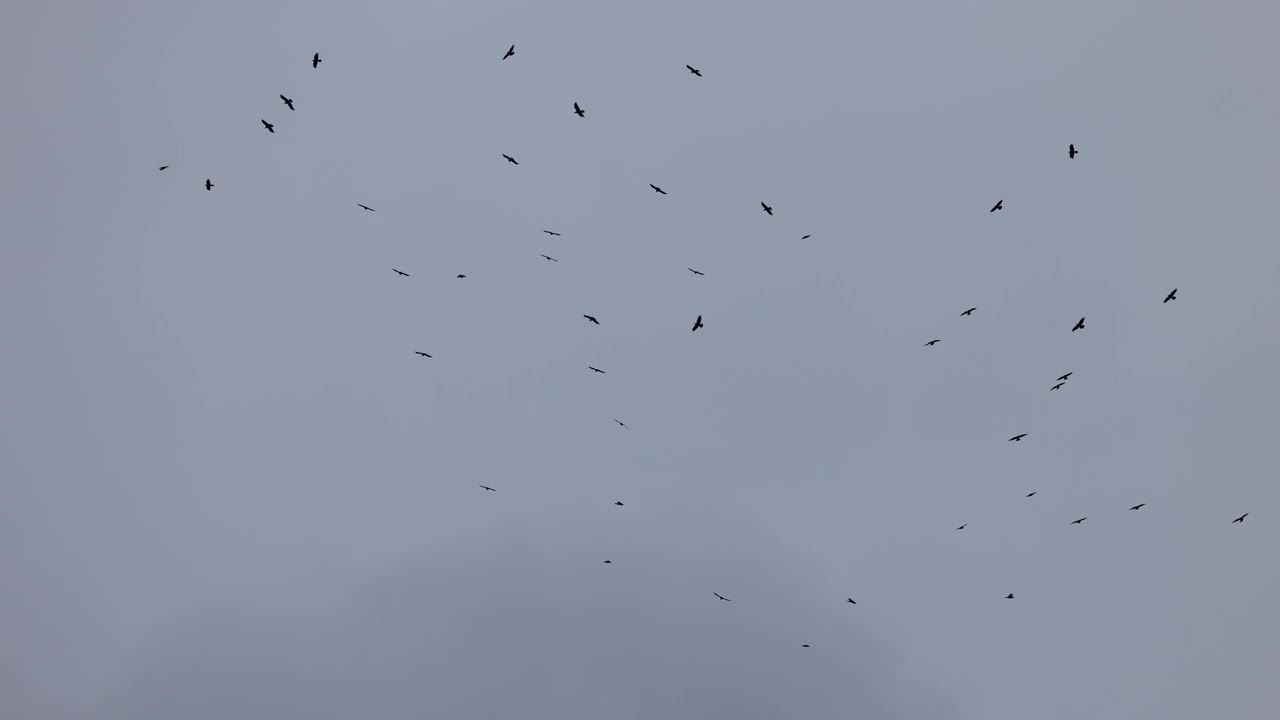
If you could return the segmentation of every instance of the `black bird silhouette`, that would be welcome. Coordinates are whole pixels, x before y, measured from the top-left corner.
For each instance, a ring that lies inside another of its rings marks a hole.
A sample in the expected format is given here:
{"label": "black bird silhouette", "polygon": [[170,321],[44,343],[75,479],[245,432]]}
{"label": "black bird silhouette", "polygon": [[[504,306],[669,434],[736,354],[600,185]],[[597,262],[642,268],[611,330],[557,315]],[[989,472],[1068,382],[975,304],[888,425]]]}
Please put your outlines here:
{"label": "black bird silhouette", "polygon": [[1069,524],[1081,524],[1088,518],[1086,517],[1082,517],[1073,521]]}
{"label": "black bird silhouette", "polygon": [[312,61],[313,69],[318,67],[318,64],[323,62],[318,53],[314,53]]}
{"label": "black bird silhouette", "polygon": [[270,133],[274,134],[274,128],[273,124],[269,123],[263,119],[261,121],[263,125]]}
{"label": "black bird silhouette", "polygon": [[433,356],[427,353],[420,351],[414,351],[417,355],[428,358],[432,358]]}
{"label": "black bird silhouette", "polygon": [[1069,159],[1073,159],[1078,153],[1074,147],[1074,144],[1069,144]]}
{"label": "black bird silhouette", "polygon": [[358,207],[370,212],[374,212],[376,211],[372,208],[367,206],[359,203],[357,203]]}
{"label": "black bird silhouette", "polygon": [[808,644],[802,644],[802,648],[809,648],[812,647]]}
{"label": "black bird silhouette", "polygon": [[502,61],[507,59],[515,54],[515,45],[513,44],[504,55]]}
{"label": "black bird silhouette", "polygon": [[660,194],[666,195],[667,193],[659,187],[651,183],[650,182],[650,187],[656,192]]}
{"label": "black bird silhouette", "polygon": [[479,485],[479,487],[480,487],[487,491],[497,491],[493,488],[488,486],[483,485]]}
{"label": "black bird silhouette", "polygon": [[1051,387],[1051,391],[1055,391],[1061,388],[1066,383],[1062,382],[1057,383]]}
{"label": "black bird silhouette", "polygon": [[585,113],[578,103],[574,101],[574,113],[580,117],[585,117]]}
{"label": "black bird silhouette", "polygon": [[765,212],[771,216],[774,214],[772,208],[765,203],[761,202],[762,207]]}
{"label": "black bird silhouette", "polygon": [[1038,491],[1034,491],[1028,494],[1024,497],[1028,498],[1032,497],[1038,493]]}
{"label": "black bird silhouette", "polygon": [[614,417],[614,421],[622,427],[626,429],[629,429],[627,425],[621,421],[615,418]]}
{"label": "black bird silhouette", "polygon": [[995,211],[1003,209],[1003,200],[1001,199],[991,208],[990,212],[995,212]]}
{"label": "black bird silhouette", "polygon": [[713,595],[714,595],[718,598],[723,601],[731,601],[731,600],[713,591]]}
{"label": "black bird silhouette", "polygon": [[558,262],[558,260],[548,255],[542,254],[540,254],[540,256],[548,261],[557,262]]}
{"label": "black bird silhouette", "polygon": [[165,166],[161,166],[157,169],[160,171],[163,171],[169,167],[171,167],[168,165],[163,165]]}
{"label": "black bird silhouette", "polygon": [[411,276],[407,273],[394,268],[393,267],[393,271],[402,276],[406,277],[410,277]]}
{"label": "black bird silhouette", "polygon": [[1014,595],[1011,593],[1007,595],[1005,599],[1014,599]]}
{"label": "black bird silhouette", "polygon": [[976,307],[972,307],[967,310],[961,313],[962,316],[969,316],[978,308]]}
{"label": "black bird silhouette", "polygon": [[812,236],[809,234],[807,234],[803,236],[799,239],[804,240],[809,238]]}
{"label": "black bird silhouette", "polygon": [[597,373],[604,374],[606,372],[602,370],[593,366],[588,366],[590,370],[591,370]]}
{"label": "black bird silhouette", "polygon": [[502,157],[506,159],[509,163],[517,165],[519,164],[514,158],[506,154],[502,154]]}
{"label": "black bird silhouette", "polygon": [[598,319],[593,316],[588,315],[584,314],[583,317],[587,319],[591,323],[599,325]]}
{"label": "black bird silhouette", "polygon": [[467,277],[465,274],[459,274],[455,277],[458,279],[463,279]]}
{"label": "black bird silhouette", "polygon": [[205,185],[207,191],[211,191],[211,190],[214,186],[214,184],[212,184],[210,179],[207,179]]}
{"label": "black bird silhouette", "polygon": [[1162,304],[1177,299],[1176,296],[1177,288],[1174,288],[1165,298]]}
{"label": "black bird silhouette", "polygon": [[958,531],[965,529],[967,526],[967,522],[966,524],[963,524],[955,529]]}
{"label": "black bird silhouette", "polygon": [[701,276],[705,275],[705,273],[691,268],[687,268],[689,271],[696,275]]}
{"label": "black bird silhouette", "polygon": [[1027,436],[1027,433],[1022,433],[1009,438],[1009,441],[1015,441],[1020,442],[1023,438]]}
{"label": "black bird silhouette", "polygon": [[616,506],[624,506],[624,505],[621,501],[617,501],[613,504]]}
{"label": "black bird silhouette", "polygon": [[690,72],[690,73],[700,77],[702,76],[701,71],[687,64],[686,67]]}
{"label": "black bird silhouette", "polygon": [[606,560],[601,563],[603,564],[612,564],[611,561],[612,560]]}
{"label": "black bird silhouette", "polygon": [[1243,523],[1244,519],[1250,514],[1247,512],[1232,521],[1232,523]]}
{"label": "black bird silhouette", "polygon": [[1080,329],[1084,329],[1085,325],[1084,324],[1085,319],[1083,316],[1075,325],[1072,329],[1072,333],[1073,332]]}
{"label": "black bird silhouette", "polygon": [[692,331],[696,332],[697,328],[704,327],[701,314],[696,319],[694,324],[692,328]]}
{"label": "black bird silhouette", "polygon": [[846,602],[850,604],[856,604],[856,600],[855,602],[852,598],[847,598]]}
{"label": "black bird silhouette", "polygon": [[935,339],[925,343],[926,347],[935,345],[936,344],[940,342],[940,339]]}
{"label": "black bird silhouette", "polygon": [[280,97],[286,105],[291,111],[295,109],[293,105],[293,100],[281,94]]}
{"label": "black bird silhouette", "polygon": [[1140,503],[1136,505],[1129,508],[1130,511],[1139,510],[1146,505],[1144,504],[1146,503]]}
{"label": "black bird silhouette", "polygon": [[561,236],[561,233],[556,232],[544,229],[543,232],[551,236]]}
{"label": "black bird silhouette", "polygon": [[1056,379],[1057,381],[1064,382],[1068,380],[1072,374],[1073,376],[1073,371],[1065,374]]}

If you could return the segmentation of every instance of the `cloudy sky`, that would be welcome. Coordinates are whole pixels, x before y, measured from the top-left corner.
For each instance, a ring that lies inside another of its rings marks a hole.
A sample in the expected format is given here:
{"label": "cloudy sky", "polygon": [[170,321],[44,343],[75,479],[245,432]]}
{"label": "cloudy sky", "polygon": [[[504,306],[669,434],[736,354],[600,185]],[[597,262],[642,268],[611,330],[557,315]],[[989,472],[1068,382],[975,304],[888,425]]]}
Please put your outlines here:
{"label": "cloudy sky", "polygon": [[1277,433],[1280,105],[1274,84],[1280,5],[1257,1],[829,3],[545,2],[17,2],[0,25],[0,190],[0,716],[38,720],[313,718],[1141,718],[1272,717],[1278,703],[1280,498],[1269,456]]}

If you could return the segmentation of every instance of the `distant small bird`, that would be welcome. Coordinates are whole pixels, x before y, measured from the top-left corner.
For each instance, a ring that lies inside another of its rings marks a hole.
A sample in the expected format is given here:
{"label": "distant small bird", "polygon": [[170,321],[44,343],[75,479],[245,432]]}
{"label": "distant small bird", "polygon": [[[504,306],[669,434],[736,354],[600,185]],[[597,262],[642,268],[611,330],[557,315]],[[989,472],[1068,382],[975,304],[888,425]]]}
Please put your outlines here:
{"label": "distant small bird", "polygon": [[615,418],[614,417],[614,421],[622,427],[626,429],[630,429],[629,428],[626,424],[619,420]]}
{"label": "distant small bird", "polygon": [[598,319],[593,316],[588,315],[584,314],[583,317],[587,319],[591,323],[599,325]]}
{"label": "distant small bird", "polygon": [[417,355],[428,358],[432,358],[433,356],[427,353],[420,351],[414,351],[416,355]]}
{"label": "distant small bird", "polygon": [[1007,595],[1005,599],[1014,599],[1014,595],[1011,593]]}
{"label": "distant small bird", "polygon": [[504,55],[501,60],[505,60],[511,57],[515,54],[515,45],[513,44]]}
{"label": "distant small bird", "polygon": [[1244,519],[1250,514],[1247,512],[1232,521],[1232,523],[1243,523]]}
{"label": "distant small bird", "polygon": [[211,191],[214,186],[214,184],[212,184],[210,179],[207,179],[205,185],[207,191]]}
{"label": "distant small bird", "polygon": [[687,64],[686,67],[690,72],[692,74],[697,76],[702,77],[701,71]]}
{"label": "distant small bird", "polygon": [[1083,316],[1075,325],[1072,329],[1072,333],[1073,332],[1080,329],[1084,329],[1085,325],[1084,324],[1085,319]]}
{"label": "distant small bird", "polygon": [[291,111],[295,109],[293,104],[293,100],[281,94],[280,97],[284,103]]}
{"label": "distant small bird", "polygon": [[558,262],[558,260],[548,255],[542,254],[540,254],[540,256],[548,261],[557,262]]}
{"label": "distant small bird", "polygon": [[270,133],[274,134],[274,125],[268,122],[263,119],[261,121],[263,125]]}
{"label": "distant small bird", "polygon": [[1070,524],[1081,524],[1088,518],[1086,517],[1082,517],[1072,521]]}
{"label": "distant small bird", "polygon": [[561,233],[556,232],[544,229],[543,232],[551,236],[561,236]]}
{"label": "distant small bird", "polygon": [[972,307],[967,310],[961,313],[962,316],[969,316],[978,308],[976,307]]}
{"label": "distant small bird", "polygon": [[856,604],[856,600],[855,602],[852,598],[847,598],[846,602],[850,604]]}
{"label": "distant small bird", "polygon": [[1073,371],[1065,374],[1056,379],[1057,381],[1064,382],[1068,380],[1073,375]]}
{"label": "distant small bird", "polygon": [[509,163],[517,165],[519,164],[514,158],[506,154],[502,154],[502,157],[506,159]]}
{"label": "distant small bird", "polygon": [[990,212],[995,212],[995,211],[1003,209],[1003,200],[1001,199],[991,208]]}
{"label": "distant small bird", "polygon": [[1174,288],[1165,298],[1162,304],[1176,299],[1177,288]]}
{"label": "distant small bird", "polygon": [[809,648],[812,647],[808,644],[804,644],[803,643],[802,648]]}
{"label": "distant small bird", "polygon": [[666,195],[667,193],[659,187],[651,183],[650,182],[650,187],[656,192],[660,194]]}
{"label": "distant small bird", "polygon": [[799,239],[804,240],[808,239],[813,236],[811,234],[807,234],[803,236]]}
{"label": "distant small bird", "polygon": [[317,68],[322,61],[318,53],[315,53],[312,60],[313,68]]}
{"label": "distant small bird", "polygon": [[705,275],[705,273],[694,269],[692,268],[687,268],[689,271],[696,275],[701,276]]}
{"label": "distant small bird", "polygon": [[585,113],[583,109],[579,105],[577,102],[574,102],[574,112],[577,116],[581,117],[585,117]]}
{"label": "distant small bird", "polygon": [[624,505],[621,501],[617,501],[613,504],[616,506],[624,506]]}
{"label": "distant small bird", "polygon": [[606,560],[601,564],[612,564],[611,561],[612,560]]}
{"label": "distant small bird", "polygon": [[1058,382],[1050,388],[1052,390],[1050,391],[1055,391],[1059,389],[1064,386],[1065,382]]}
{"label": "distant small bird", "polygon": [[772,216],[773,212],[772,208],[765,203],[761,201],[762,208],[768,215]]}
{"label": "distant small bird", "polygon": [[605,374],[605,371],[602,370],[593,366],[588,366],[589,369],[597,373],[601,374]]}
{"label": "distant small bird", "polygon": [[957,531],[963,530],[967,527],[967,523],[956,528]]}
{"label": "distant small bird", "polygon": [[1140,510],[1141,508],[1145,506],[1146,503],[1140,503],[1128,509],[1131,511]]}
{"label": "distant small bird", "polygon": [[696,330],[704,326],[701,315],[698,315],[692,328],[692,332],[696,332]]}
{"label": "distant small bird", "polygon": [[497,491],[493,488],[488,486],[483,485],[479,485],[479,487],[480,487],[487,491]]}
{"label": "distant small bird", "polygon": [[718,598],[723,601],[731,601],[731,600],[713,591],[713,595],[714,595]]}
{"label": "distant small bird", "polygon": [[1034,491],[1029,493],[1024,497],[1029,498],[1035,496],[1038,492],[1039,491]]}
{"label": "distant small bird", "polygon": [[1010,437],[1008,441],[1020,442],[1023,438],[1027,436],[1027,432]]}
{"label": "distant small bird", "polygon": [[171,167],[168,165],[163,165],[165,166],[161,166],[157,169],[160,171],[163,171],[169,167]]}
{"label": "distant small bird", "polygon": [[410,274],[407,273],[394,268],[393,267],[393,271],[402,276],[406,277],[410,277]]}
{"label": "distant small bird", "polygon": [[1073,159],[1078,153],[1074,147],[1074,144],[1069,144],[1069,159]]}
{"label": "distant small bird", "polygon": [[933,339],[933,340],[926,342],[925,345],[927,347],[932,346],[940,342],[940,339]]}
{"label": "distant small bird", "polygon": [[458,279],[463,279],[467,277],[465,274],[459,274],[455,277]]}
{"label": "distant small bird", "polygon": [[372,208],[367,206],[359,203],[357,203],[358,207],[370,212],[374,212],[376,211]]}

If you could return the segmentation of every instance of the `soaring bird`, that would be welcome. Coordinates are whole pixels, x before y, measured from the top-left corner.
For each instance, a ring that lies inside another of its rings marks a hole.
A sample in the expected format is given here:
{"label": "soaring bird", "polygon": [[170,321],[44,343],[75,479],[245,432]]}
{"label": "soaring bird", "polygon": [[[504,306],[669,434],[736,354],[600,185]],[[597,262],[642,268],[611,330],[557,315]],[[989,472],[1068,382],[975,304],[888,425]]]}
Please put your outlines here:
{"label": "soaring bird", "polygon": [[433,356],[427,353],[420,351],[414,351],[416,355],[417,355],[428,358],[432,358]]}
{"label": "soaring bird", "polygon": [[1244,519],[1250,514],[1247,512],[1232,521],[1232,523],[1243,523]]}
{"label": "soaring bird", "polygon": [[692,328],[692,331],[696,332],[696,330],[704,326],[701,314],[696,319],[694,324]]}
{"label": "soaring bird", "polygon": [[612,564],[611,560],[606,559],[606,560],[601,563],[603,564]]}
{"label": "soaring bird", "polygon": [[1130,511],[1139,510],[1146,505],[1144,504],[1146,503],[1140,503],[1136,505],[1129,508]]}
{"label": "soaring bird", "polygon": [[1074,147],[1074,144],[1069,144],[1069,159],[1073,159],[1078,153]]}
{"label": "soaring bird", "polygon": [[1034,491],[1029,493],[1024,497],[1028,498],[1032,497],[1038,493],[1038,491]]}
{"label": "soaring bird", "polygon": [[961,313],[962,316],[969,316],[978,308],[976,307],[972,307]]}
{"label": "soaring bird", "polygon": [[616,506],[624,506],[624,505],[621,501],[617,501],[613,504]]}
{"label": "soaring bird", "polygon": [[517,165],[519,164],[514,158],[506,154],[502,154],[502,157],[506,159],[509,163]]}
{"label": "soaring bird", "polygon": [[372,208],[367,206],[359,203],[357,203],[358,207],[370,212],[374,212],[376,211]]}
{"label": "soaring bird", "polygon": [[261,121],[263,125],[270,133],[274,134],[274,128],[273,124],[269,123],[263,119]]}
{"label": "soaring bird", "polygon": [[810,648],[811,646],[812,645],[806,644],[802,644],[802,648]]}
{"label": "soaring bird", "polygon": [[157,169],[160,171],[163,171],[169,167],[171,167],[168,165],[163,165],[165,166],[161,166]]}
{"label": "soaring bird", "polygon": [[543,232],[551,236],[561,236],[561,233],[556,232],[544,229]]}
{"label": "soaring bird", "polygon": [[584,314],[583,317],[587,319],[591,323],[599,325],[598,319],[593,316]]}
{"label": "soaring bird", "polygon": [[1023,438],[1027,436],[1027,432],[1010,437],[1008,441],[1013,441],[1020,442]]}
{"label": "soaring bird", "polygon": [[540,256],[548,261],[557,262],[558,262],[558,260],[548,255],[542,254],[540,254]]}
{"label": "soaring bird", "polygon": [[1083,317],[1073,326],[1072,331],[1073,332],[1080,329],[1084,329],[1085,325],[1084,324],[1085,318]]}
{"label": "soaring bird", "polygon": [[772,208],[765,203],[761,202],[762,207],[765,212],[771,216],[774,214]]}
{"label": "soaring bird", "polygon": [[210,179],[206,179],[206,181],[205,186],[207,191],[211,191],[214,186],[211,181]]}
{"label": "soaring bird", "polygon": [[577,102],[574,102],[574,113],[580,117],[585,117],[585,113],[583,109],[579,105]]}
{"label": "soaring bird", "polygon": [[991,208],[990,212],[995,212],[995,211],[1003,209],[1003,199],[1001,199]]}
{"label": "soaring bird", "polygon": [[1058,382],[1050,388],[1052,390],[1050,391],[1055,391],[1059,389],[1064,386],[1065,382]]}
{"label": "soaring bird", "polygon": [[626,429],[630,429],[629,428],[626,424],[619,420],[615,418],[614,417],[614,421],[622,427]]}
{"label": "soaring bird", "polygon": [[318,67],[318,66],[322,61],[317,51],[313,56],[312,62],[313,66],[313,69]]}
{"label": "soaring bird", "polygon": [[1011,593],[1007,595],[1005,599],[1014,599],[1014,595]]}
{"label": "soaring bird", "polygon": [[394,268],[393,267],[393,271],[402,276],[406,277],[410,277],[411,276],[407,273]]}
{"label": "soaring bird", "polygon": [[1165,298],[1162,304],[1176,299],[1177,288],[1174,288]]}
{"label": "soaring bird", "polygon": [[650,187],[656,192],[660,194],[666,195],[667,193],[659,187],[651,183],[650,182]]}
{"label": "soaring bird", "polygon": [[291,111],[295,109],[293,104],[293,100],[281,94],[280,97],[284,103]]}
{"label": "soaring bird", "polygon": [[940,342],[940,339],[933,339],[933,340],[926,342],[925,345],[927,347],[932,346]]}
{"label": "soaring bird", "polygon": [[807,234],[803,236],[799,239],[804,240],[808,239],[813,236],[811,234]]}
{"label": "soaring bird", "polygon": [[1065,374],[1056,379],[1060,382],[1064,382],[1068,380],[1073,375],[1073,371]]}
{"label": "soaring bird", "polygon": [[967,523],[965,523],[955,529],[958,531],[963,530],[967,527]]}
{"label": "soaring bird", "polygon": [[497,491],[493,488],[488,486],[483,485],[479,485],[479,487],[480,487],[487,491]]}
{"label": "soaring bird", "polygon": [[713,591],[713,595],[714,595],[718,598],[723,601],[731,601],[731,600]]}
{"label": "soaring bird", "polygon": [[588,366],[589,369],[597,373],[601,374],[605,374],[605,371],[602,370],[593,366]]}
{"label": "soaring bird", "polygon": [[1081,524],[1088,518],[1086,517],[1082,517],[1072,521],[1070,524]]}
{"label": "soaring bird", "polygon": [[504,55],[501,60],[505,60],[511,57],[515,54],[515,45],[513,44]]}
{"label": "soaring bird", "polygon": [[855,602],[852,598],[847,598],[846,602],[850,604],[856,604],[856,600]]}
{"label": "soaring bird", "polygon": [[696,275],[701,276],[705,275],[705,273],[694,269],[692,268],[687,268],[689,271]]}
{"label": "soaring bird", "polygon": [[690,72],[692,74],[701,77],[702,75],[701,71],[687,64],[686,67]]}
{"label": "soaring bird", "polygon": [[467,277],[465,274],[459,274],[455,277],[458,279],[463,279]]}

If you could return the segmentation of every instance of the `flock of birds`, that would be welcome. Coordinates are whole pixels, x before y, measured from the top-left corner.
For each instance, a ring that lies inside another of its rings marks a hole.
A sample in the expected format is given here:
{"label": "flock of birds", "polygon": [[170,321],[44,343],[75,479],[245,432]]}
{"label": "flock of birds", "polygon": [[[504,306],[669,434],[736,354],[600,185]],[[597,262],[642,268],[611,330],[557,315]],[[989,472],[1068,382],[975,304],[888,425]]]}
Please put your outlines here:
{"label": "flock of birds", "polygon": [[[1058,391],[1069,381],[1073,373],[1067,372],[1057,378],[1049,391]],[[580,118],[586,118],[586,112],[578,102],[573,102],[573,114]],[[289,110],[295,111],[294,100],[281,93],[280,99]],[[500,58],[504,61],[515,56],[517,48],[513,43]],[[698,314],[690,331],[695,332],[704,327],[703,316]],[[1085,329],[1085,318],[1081,317],[1071,328],[1071,333]],[[262,126],[270,133],[275,134],[275,125],[265,119],[260,119]],[[1176,299],[1178,291],[1176,287],[1165,296],[1162,305]],[[316,70],[323,61],[318,52],[311,59],[312,68]],[[512,165],[519,165],[518,159],[502,152],[500,156]],[[1079,154],[1074,145],[1069,143],[1067,156],[1072,160]],[[763,212],[770,216],[774,215],[773,207],[764,202],[760,202]],[[1008,442],[1021,442],[1029,433],[1019,433],[1009,438]],[[1001,198],[989,209],[991,213],[1005,209]],[[702,71],[690,65],[685,65],[692,76],[702,77]],[[656,184],[649,183],[650,188],[657,194],[664,195],[669,194]],[[978,307],[970,307],[959,314],[963,317],[972,316]],[[591,324],[600,325],[600,320],[589,314],[582,315]],[[941,343],[941,338],[934,338],[923,344],[928,348]],[[1230,523],[1243,523],[1250,513],[1245,512]],[[1082,525],[1089,518],[1081,517],[1070,521],[1071,525]],[[211,192],[215,185],[210,178],[206,178],[204,188]],[[1143,502],[1130,506],[1129,511],[1139,511],[1147,504]],[[356,207],[369,212],[375,212],[374,208],[358,202]],[[713,595],[721,601],[730,603],[731,599],[713,591]],[[409,273],[393,267],[393,272],[402,277],[410,277]],[[548,262],[560,262],[557,258],[544,254],[539,255]],[[692,268],[686,268],[695,276],[704,276],[705,272]],[[414,351],[416,355],[425,358],[432,358],[432,354],[422,351]],[[587,366],[590,371],[605,375],[605,370],[592,366]],[[553,237],[560,237],[561,233],[544,229],[543,233]],[[478,486],[487,492],[497,492],[496,488],[485,485]],[[614,418],[614,422],[624,429],[630,429],[621,420]],[[956,527],[957,532],[967,529],[966,523]],[[1038,492],[1032,491],[1024,497],[1029,498],[1036,496]],[[845,602],[849,604],[857,604],[850,596]],[[171,165],[161,165],[159,171],[167,170]],[[1009,593],[1004,598],[1015,599],[1014,593]],[[624,502],[616,501],[614,506],[623,507]],[[466,278],[466,274],[457,274],[458,279]],[[606,559],[602,564],[612,564],[612,560]],[[803,235],[801,239],[808,239],[812,235]],[[803,648],[810,648],[810,644],[802,644]]]}

